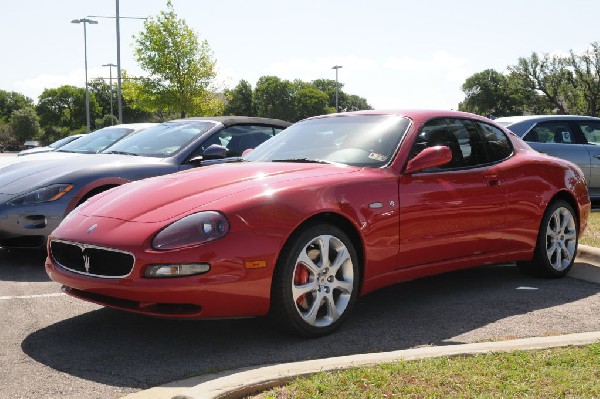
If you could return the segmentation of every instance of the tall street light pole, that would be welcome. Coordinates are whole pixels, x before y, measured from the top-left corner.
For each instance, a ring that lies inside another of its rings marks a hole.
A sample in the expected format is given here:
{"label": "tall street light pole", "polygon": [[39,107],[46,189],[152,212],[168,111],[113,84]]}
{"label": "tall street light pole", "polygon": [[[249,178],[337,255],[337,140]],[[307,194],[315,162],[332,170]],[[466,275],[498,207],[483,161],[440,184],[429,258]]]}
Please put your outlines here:
{"label": "tall street light pole", "polygon": [[331,68],[336,70],[336,79],[335,94],[336,112],[339,112],[338,93],[338,69],[342,68],[342,66],[336,65]]}
{"label": "tall street light pole", "polygon": [[86,28],[87,24],[98,24],[97,21],[86,18],[80,19],[75,19],[70,22],[77,24],[83,23],[84,31],[84,45],[85,67],[85,96],[86,114],[87,132],[90,132],[91,128],[89,102],[88,74],[87,61],[87,33]]}
{"label": "tall street light pole", "polygon": [[[102,66],[111,68],[109,70],[109,75],[110,95],[110,112],[112,118],[114,116],[113,109],[113,95],[112,74],[112,68],[118,66],[112,63],[107,63],[109,64],[103,64]],[[111,119],[111,126],[113,123],[113,119]]]}
{"label": "tall street light pole", "polygon": [[120,50],[120,18],[135,19],[147,19],[147,17],[121,17],[120,14],[119,0],[115,0],[116,10],[115,16],[90,16],[88,17],[107,18],[115,18],[116,24],[116,32],[117,62],[117,94],[118,116],[118,120],[120,124],[123,123],[122,98],[121,93],[121,84],[122,80],[121,73]]}
{"label": "tall street light pole", "polygon": [[118,117],[119,125],[123,123],[122,101],[121,94],[121,84],[122,80],[121,75],[120,50],[120,13],[119,0],[116,0],[116,12],[115,16],[116,24],[116,32],[117,40],[116,44],[117,56],[117,95],[118,113]]}

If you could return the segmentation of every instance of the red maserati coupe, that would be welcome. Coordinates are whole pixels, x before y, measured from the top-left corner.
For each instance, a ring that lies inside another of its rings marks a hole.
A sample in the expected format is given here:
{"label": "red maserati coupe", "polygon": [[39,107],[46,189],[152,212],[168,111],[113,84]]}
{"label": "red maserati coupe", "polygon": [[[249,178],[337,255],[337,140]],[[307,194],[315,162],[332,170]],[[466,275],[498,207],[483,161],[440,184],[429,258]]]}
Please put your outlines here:
{"label": "red maserati coupe", "polygon": [[235,161],[130,183],[91,198],[68,215],[48,240],[47,272],[71,296],[123,310],[161,317],[186,318],[242,317],[270,315],[280,326],[305,336],[325,335],[337,328],[347,317],[359,295],[406,280],[486,264],[513,261],[526,272],[549,277],[563,277],[574,263],[579,235],[583,232],[591,207],[584,176],[575,164],[536,152],[512,133],[482,116],[451,111],[368,111],[320,116],[298,122]]}

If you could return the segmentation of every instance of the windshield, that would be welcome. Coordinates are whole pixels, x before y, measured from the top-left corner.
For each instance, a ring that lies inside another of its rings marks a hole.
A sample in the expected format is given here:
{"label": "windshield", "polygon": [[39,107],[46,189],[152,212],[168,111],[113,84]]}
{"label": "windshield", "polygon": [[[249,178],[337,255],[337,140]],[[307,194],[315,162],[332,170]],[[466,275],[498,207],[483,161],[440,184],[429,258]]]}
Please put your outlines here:
{"label": "windshield", "polygon": [[112,128],[108,127],[90,133],[59,148],[57,151],[62,152],[89,153],[98,153],[126,135],[134,131],[132,128]]}
{"label": "windshield", "polygon": [[341,163],[354,166],[380,167],[389,163],[394,155],[399,143],[409,124],[409,120],[403,117],[388,115],[350,115],[314,119],[298,122],[262,144],[245,156],[244,160],[258,162],[262,161],[269,162],[285,161],[294,162],[330,162]]}
{"label": "windshield", "polygon": [[172,156],[214,126],[215,122],[203,121],[176,121],[174,122],[167,122],[147,129],[141,132],[124,139],[102,152],[104,153],[116,153],[163,158]]}
{"label": "windshield", "polygon": [[49,147],[57,149],[55,148],[57,148],[61,147],[74,140],[78,137],[68,136],[49,144]]}

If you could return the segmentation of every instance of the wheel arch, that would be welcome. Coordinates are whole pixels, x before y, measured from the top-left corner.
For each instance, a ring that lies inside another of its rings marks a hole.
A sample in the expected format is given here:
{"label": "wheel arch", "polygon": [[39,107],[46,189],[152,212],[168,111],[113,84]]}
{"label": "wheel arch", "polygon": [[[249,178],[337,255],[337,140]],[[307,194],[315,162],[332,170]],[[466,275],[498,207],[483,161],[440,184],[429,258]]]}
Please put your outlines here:
{"label": "wheel arch", "polygon": [[88,199],[96,195],[115,187],[119,187],[119,184],[106,184],[104,185],[95,187],[83,195],[79,201],[77,205],[79,205],[86,201]]}
{"label": "wheel arch", "polygon": [[563,200],[569,204],[573,209],[576,213],[575,217],[576,217],[577,228],[579,232],[581,213],[581,209],[577,201],[572,194],[567,191],[562,190],[558,192],[548,201],[547,206],[548,206],[552,203],[557,200]]}
{"label": "wheel arch", "polygon": [[284,253],[287,246],[291,245],[292,239],[295,236],[301,231],[308,226],[323,224],[331,224],[343,230],[348,236],[355,248],[359,264],[359,291],[362,287],[363,279],[364,278],[365,256],[364,244],[356,226],[347,218],[344,216],[334,212],[321,212],[308,218],[298,225],[289,235],[286,239],[284,244],[277,257],[276,262],[276,268],[279,263],[282,255]]}
{"label": "wheel arch", "polygon": [[66,215],[70,212],[76,207],[81,204],[86,200],[109,189],[116,187],[129,182],[130,180],[125,179],[121,178],[105,178],[90,182],[84,185],[70,201],[66,209],[65,214]]}

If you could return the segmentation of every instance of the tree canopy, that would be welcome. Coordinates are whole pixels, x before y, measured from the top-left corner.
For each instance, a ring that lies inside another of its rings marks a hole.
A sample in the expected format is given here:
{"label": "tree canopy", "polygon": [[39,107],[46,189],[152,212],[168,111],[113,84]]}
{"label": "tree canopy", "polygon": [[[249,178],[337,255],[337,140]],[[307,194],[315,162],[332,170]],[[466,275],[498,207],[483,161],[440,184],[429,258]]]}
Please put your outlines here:
{"label": "tree canopy", "polygon": [[[258,81],[254,90],[248,82],[244,80],[240,81],[234,89],[226,91],[226,98],[228,102],[225,108],[225,115],[245,115],[277,118],[293,122],[312,116],[320,115],[335,112],[335,80],[322,79],[308,82],[297,79],[292,82],[275,76],[261,76]],[[341,111],[354,111],[368,109],[372,109],[365,99],[361,97],[344,93],[341,89],[342,84],[338,90]]]}
{"label": "tree canopy", "polygon": [[517,60],[516,64],[509,66],[504,74],[491,69],[476,73],[468,78],[462,86],[465,97],[464,101],[460,104],[459,109],[484,115],[502,116],[526,114],[581,114],[600,117],[600,43],[592,43],[588,49],[579,54],[571,50],[569,55],[541,54],[534,52],[528,57],[522,57]]}
{"label": "tree canopy", "polygon": [[27,97],[20,93],[15,92],[11,92],[0,90],[0,121],[8,122],[13,112],[21,109],[27,107],[33,107],[33,100]]}
{"label": "tree canopy", "polygon": [[182,118],[189,114],[203,115],[209,113],[214,113],[219,104],[211,90],[213,81],[216,75],[215,66],[216,62],[206,40],[200,41],[196,33],[187,24],[184,20],[179,18],[174,11],[171,1],[167,1],[167,11],[162,11],[158,16],[147,19],[144,23],[144,29],[136,38],[136,45],[135,52],[137,60],[143,70],[149,74],[148,78],[143,81],[142,89],[147,92],[147,98],[155,107],[168,111],[176,110]]}
{"label": "tree canopy", "polygon": [[37,137],[41,131],[38,117],[35,111],[32,107],[26,107],[21,109],[20,109],[13,112],[10,118],[10,126],[15,137],[18,141],[23,142]]}

